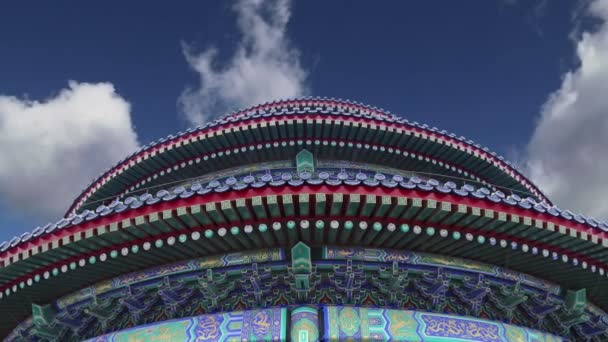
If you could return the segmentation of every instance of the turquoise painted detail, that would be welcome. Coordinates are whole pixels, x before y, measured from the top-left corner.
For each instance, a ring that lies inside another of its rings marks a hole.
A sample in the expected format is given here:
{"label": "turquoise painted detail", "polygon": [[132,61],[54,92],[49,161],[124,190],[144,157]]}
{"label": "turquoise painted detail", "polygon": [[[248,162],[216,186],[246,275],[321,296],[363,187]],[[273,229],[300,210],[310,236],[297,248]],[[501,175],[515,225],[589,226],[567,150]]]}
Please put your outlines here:
{"label": "turquoise painted detail", "polygon": [[290,332],[291,340],[295,342],[311,342],[319,340],[318,312],[316,308],[310,307],[299,307],[291,311],[291,319]]}
{"label": "turquoise painted detail", "polygon": [[564,341],[561,337],[515,326],[508,324],[459,316],[402,310],[391,309],[331,306],[325,306],[323,310],[325,334],[324,341],[368,341],[453,342],[552,342]]}
{"label": "turquoise painted detail", "polygon": [[286,341],[287,308],[270,308],[257,310],[240,311],[218,314],[210,314],[161,322],[132,328],[100,336],[87,340],[87,342],[167,341],[201,342],[210,341],[218,342],[237,341]]}
{"label": "turquoise painted detail", "polygon": [[314,157],[312,153],[304,149],[303,150],[299,152],[296,156],[296,160],[297,168],[298,173],[305,172],[314,172],[315,168],[315,164]]}

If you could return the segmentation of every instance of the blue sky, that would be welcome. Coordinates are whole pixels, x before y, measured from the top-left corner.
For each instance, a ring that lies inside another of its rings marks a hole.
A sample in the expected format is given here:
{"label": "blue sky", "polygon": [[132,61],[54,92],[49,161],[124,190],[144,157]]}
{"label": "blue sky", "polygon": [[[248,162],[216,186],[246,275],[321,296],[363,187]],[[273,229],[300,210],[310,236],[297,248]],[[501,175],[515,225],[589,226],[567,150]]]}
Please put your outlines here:
{"label": "blue sky", "polygon": [[[255,75],[241,80],[262,86],[261,96],[271,100],[286,94],[262,84],[281,78],[292,87],[292,93],[350,99],[378,106],[411,119],[462,134],[518,162],[564,204],[580,211],[602,194],[586,197],[583,191],[574,202],[567,199],[582,183],[565,190],[556,185],[576,172],[549,172],[573,163],[562,155],[583,126],[598,124],[593,138],[567,153],[575,157],[586,151],[578,167],[591,169],[586,181],[595,180],[606,188],[608,181],[601,171],[608,171],[608,160],[588,161],[590,153],[601,150],[607,141],[606,103],[596,100],[583,109],[562,100],[572,88],[593,99],[599,98],[588,84],[608,85],[602,62],[597,77],[586,78],[582,65],[596,65],[599,56],[608,56],[603,22],[608,15],[606,1],[487,0],[433,1],[389,1],[379,4],[360,1],[273,1],[256,7],[245,2],[189,1],[169,7],[160,2],[13,2],[0,10],[0,133],[10,133],[0,140],[0,170],[0,241],[58,217],[58,207],[67,207],[71,196],[130,149],[192,126],[194,121],[219,115],[230,107],[245,105],[252,99],[248,91],[208,85],[235,75],[229,71],[240,61],[234,57],[241,50],[253,68],[282,67],[267,79]],[[86,119],[90,111],[77,100],[84,83],[100,96],[90,106],[103,109],[99,115]],[[277,64],[258,65],[251,48],[270,41],[270,52]],[[57,136],[45,142],[46,146],[19,150],[27,136],[33,143],[45,136]],[[64,137],[84,128],[99,139],[79,137],[70,145]],[[30,116],[13,130],[2,129],[2,121]],[[279,43],[254,30],[257,24],[279,34]],[[105,113],[117,113],[116,120],[101,129],[96,128]],[[569,123],[551,121],[566,105]],[[195,62],[211,62],[211,71],[194,70]],[[607,206],[587,210],[593,214],[608,217]],[[185,101],[199,110],[198,116],[188,115]],[[557,142],[547,131],[570,138]],[[204,56],[210,47],[217,49],[213,58]],[[80,103],[63,112],[60,104]],[[59,121],[52,118],[57,112],[69,113]],[[584,54],[585,43],[598,53]],[[209,95],[217,95],[220,101],[208,104]],[[41,206],[40,201],[57,202],[53,207]],[[587,111],[591,113],[582,121],[577,113]],[[189,100],[184,100],[185,89],[191,89]],[[80,176],[75,174],[80,164],[85,169]],[[39,122],[49,123],[43,127],[34,127]],[[80,125],[61,124],[85,121]],[[245,94],[225,94],[229,90]],[[47,105],[59,98],[58,105]],[[571,74],[571,86],[565,83]],[[71,89],[67,82],[77,82]]]}

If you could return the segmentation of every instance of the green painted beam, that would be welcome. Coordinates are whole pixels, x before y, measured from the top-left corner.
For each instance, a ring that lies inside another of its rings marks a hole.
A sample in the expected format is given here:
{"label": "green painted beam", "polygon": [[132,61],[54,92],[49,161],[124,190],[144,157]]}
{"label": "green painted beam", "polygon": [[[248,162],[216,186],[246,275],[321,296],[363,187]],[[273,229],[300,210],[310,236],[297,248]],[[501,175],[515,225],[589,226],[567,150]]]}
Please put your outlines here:
{"label": "green painted beam", "polygon": [[360,195],[358,194],[349,194],[349,199],[347,203],[346,210],[346,216],[356,216],[358,213],[361,200],[360,199]]}
{"label": "green painted beam", "polygon": [[218,224],[222,224],[226,223],[226,221],[221,212],[217,209],[216,204],[217,203],[211,202],[205,204],[205,211],[214,223]]}
{"label": "green painted beam", "polygon": [[193,229],[191,228],[199,227],[200,225],[194,217],[189,212],[189,208],[187,207],[180,207],[176,209],[177,217],[188,226],[188,228]]}
{"label": "green painted beam", "polygon": [[251,199],[251,200],[253,211],[255,215],[255,217],[259,220],[263,220],[267,218],[268,217],[266,211],[263,201],[262,197],[260,196],[256,196]]}
{"label": "green painted beam", "polygon": [[380,198],[380,202],[377,209],[373,215],[376,217],[384,219],[392,205],[392,198],[389,196],[381,196]]}
{"label": "green painted beam", "polygon": [[230,200],[225,200],[220,202],[220,208],[223,214],[227,219],[230,223],[240,222],[239,221],[240,219],[238,214],[236,210],[233,208],[232,203]]}
{"label": "green painted beam", "polygon": [[331,216],[337,216],[341,214],[344,200],[344,194],[340,193],[335,193],[332,195],[332,199],[330,213]]}
{"label": "green painted beam", "polygon": [[153,226],[156,229],[165,233],[173,231],[173,230],[160,216],[158,212],[154,212],[149,215],[149,224]]}
{"label": "green painted beam", "polygon": [[441,223],[446,217],[452,213],[452,204],[448,202],[439,202],[439,206],[437,210],[431,214],[427,221],[430,223]]}
{"label": "green painted beam", "polygon": [[327,213],[325,209],[327,205],[326,195],[323,193],[318,193],[316,194],[315,195],[315,215],[319,216],[323,216]]}
{"label": "green painted beam", "polygon": [[423,200],[423,205],[420,211],[419,210],[417,214],[415,217],[416,220],[421,221],[425,221],[434,214],[437,209],[437,201],[432,199],[428,199],[424,201]]}
{"label": "green painted beam", "polygon": [[293,217],[295,214],[295,209],[293,201],[293,196],[290,194],[284,194],[286,195],[281,195],[283,207],[284,212],[287,217]]}
{"label": "green painted beam", "polygon": [[201,226],[205,226],[211,224],[212,222],[202,206],[200,205],[194,205],[190,207],[190,211],[192,215],[198,222]]}
{"label": "green painted beam", "polygon": [[253,215],[249,209],[247,205],[246,200],[242,198],[240,198],[236,200],[236,209],[242,220],[247,221],[252,219]]}
{"label": "green painted beam", "polygon": [[310,215],[310,205],[309,194],[300,194],[298,195],[298,199],[299,215],[302,216],[306,216]]}
{"label": "green painted beam", "polygon": [[182,230],[186,228],[186,225],[180,221],[173,211],[174,210],[165,210],[161,213],[163,220],[164,220],[175,230]]}
{"label": "green painted beam", "polygon": [[392,219],[396,219],[403,216],[403,213],[405,209],[408,204],[408,201],[406,197],[398,197],[395,204],[388,214],[388,217]]}
{"label": "green painted beam", "polygon": [[271,196],[267,196],[266,200],[269,212],[271,217],[273,218],[277,218],[281,217],[281,212],[280,205],[278,201],[278,197],[275,195],[269,195]]}
{"label": "green painted beam", "polygon": [[405,208],[404,213],[403,211],[402,219],[411,220],[421,211],[423,206],[423,202],[422,199],[418,198],[414,198],[409,201],[410,202],[411,202],[409,206]]}

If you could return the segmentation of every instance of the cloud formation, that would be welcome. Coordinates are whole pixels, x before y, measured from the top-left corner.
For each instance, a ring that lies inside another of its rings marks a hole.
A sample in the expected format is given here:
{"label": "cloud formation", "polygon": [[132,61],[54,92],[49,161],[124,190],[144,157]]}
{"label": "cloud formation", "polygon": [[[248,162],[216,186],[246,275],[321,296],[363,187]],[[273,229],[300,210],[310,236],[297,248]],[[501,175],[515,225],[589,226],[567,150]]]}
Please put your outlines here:
{"label": "cloud formation", "polygon": [[589,4],[588,14],[600,20],[601,24],[591,32],[582,32],[576,41],[576,54],[580,63],[578,67],[564,75],[560,89],[550,95],[542,108],[541,114],[532,138],[527,148],[527,167],[531,177],[549,196],[557,205],[592,216],[608,220],[608,202],[605,198],[608,194],[608,99],[607,95],[608,85],[608,0],[597,0]]}
{"label": "cloud formation", "polygon": [[196,53],[187,45],[183,45],[183,51],[189,64],[200,76],[200,87],[186,89],[178,99],[178,106],[189,122],[193,124],[201,124],[229,111],[276,99],[299,96],[307,93],[306,83],[307,73],[300,64],[299,51],[291,45],[287,35],[287,26],[291,13],[291,4],[289,0],[242,0],[237,2],[233,8],[237,15],[241,38],[234,54],[226,63],[218,63],[216,56],[218,52],[216,48],[210,48],[200,53]]}
{"label": "cloud formation", "polygon": [[42,220],[55,220],[62,216],[71,202],[92,179],[120,159],[138,148],[137,136],[132,126],[129,103],[117,94],[111,83],[80,83],[72,81],[67,88],[62,90],[54,97],[41,101],[35,101],[9,96],[0,95],[0,190],[0,201],[7,203],[14,210],[18,210],[20,214],[32,216]]}

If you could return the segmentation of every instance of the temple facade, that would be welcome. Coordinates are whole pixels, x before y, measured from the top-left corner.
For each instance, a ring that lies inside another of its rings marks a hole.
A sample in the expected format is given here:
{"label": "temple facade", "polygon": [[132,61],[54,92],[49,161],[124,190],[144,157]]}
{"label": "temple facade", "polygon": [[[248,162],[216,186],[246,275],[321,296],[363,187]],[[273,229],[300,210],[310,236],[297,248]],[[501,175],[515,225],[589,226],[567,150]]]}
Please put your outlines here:
{"label": "temple facade", "polygon": [[608,341],[608,224],[557,207],[540,190],[508,161],[470,140],[436,128],[403,119],[381,109],[347,101],[321,98],[307,98],[268,103],[245,109],[146,146],[109,168],[81,192],[62,219],[0,244],[0,335],[7,341],[333,341]]}

